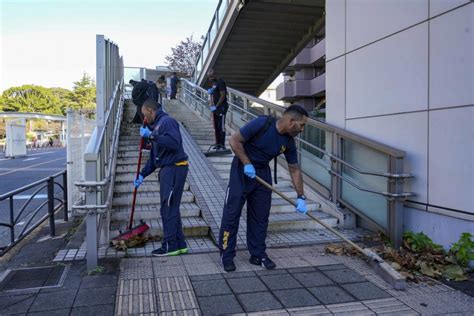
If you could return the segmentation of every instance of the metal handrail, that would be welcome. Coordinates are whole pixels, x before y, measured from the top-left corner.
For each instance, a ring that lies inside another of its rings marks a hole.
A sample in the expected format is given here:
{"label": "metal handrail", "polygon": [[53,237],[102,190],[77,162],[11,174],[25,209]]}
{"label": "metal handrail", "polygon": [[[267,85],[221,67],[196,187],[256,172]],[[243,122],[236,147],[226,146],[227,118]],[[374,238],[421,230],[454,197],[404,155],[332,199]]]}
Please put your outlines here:
{"label": "metal handrail", "polygon": [[[2,256],[17,244],[25,237],[44,222],[48,217],[50,220],[50,235],[55,237],[55,221],[54,217],[57,212],[64,209],[64,221],[68,221],[67,202],[67,172],[64,170],[48,177],[3,194],[0,197],[0,201],[9,200],[9,223],[0,222],[0,226],[7,227],[10,231],[10,243],[4,247],[0,248],[0,256]],[[30,216],[19,233],[15,235],[15,227],[20,221],[24,219],[22,216],[27,208],[36,195],[47,187],[48,196],[46,200],[32,210],[27,216]],[[13,200],[14,196],[20,193],[27,191],[37,186],[39,186],[23,204],[20,209],[16,217]],[[38,215],[45,205],[48,205],[47,213],[30,226],[35,217]],[[63,185],[53,179],[62,176]],[[62,193],[63,199],[56,197],[56,194]],[[59,187],[59,191],[55,193],[54,186]],[[60,202],[55,206],[53,201]]]}
{"label": "metal handrail", "polygon": [[[307,123],[308,128],[325,133],[325,143],[331,144],[328,150],[309,141],[304,138],[312,135],[297,136],[295,140],[300,163],[303,156],[310,161],[301,166],[303,172],[310,180],[314,189],[337,205],[343,205],[355,213],[368,220],[382,231],[388,234],[397,246],[402,242],[403,201],[414,193],[403,191],[403,184],[405,180],[414,176],[403,171],[403,160],[405,156],[405,152],[326,123],[309,117]],[[234,128],[242,125],[233,119],[235,115],[245,122],[261,114],[280,116],[286,108],[227,87],[229,110],[229,125]],[[358,167],[345,159],[343,146],[344,142],[351,142],[359,146],[364,146],[369,150],[379,154],[386,164],[387,171],[383,172],[368,170]],[[210,111],[207,105],[209,96],[206,90],[183,78],[181,98],[203,116],[209,117]],[[380,203],[381,211],[387,212],[384,216],[385,222],[380,222],[368,215],[370,211],[365,209],[361,199],[367,196],[359,195],[359,202],[353,201],[354,197],[346,192],[342,183],[346,183],[360,192],[375,194],[385,197],[387,204]],[[377,185],[378,190],[374,190],[363,183],[354,181],[345,174],[344,167],[353,171],[358,175],[385,178],[385,182]],[[312,163],[315,162],[330,174],[328,179],[322,173],[313,173]],[[314,151],[325,156],[330,160],[315,159]],[[322,161],[328,161],[327,166]],[[242,101],[237,103],[237,99]],[[358,204],[361,209],[357,209]]]}

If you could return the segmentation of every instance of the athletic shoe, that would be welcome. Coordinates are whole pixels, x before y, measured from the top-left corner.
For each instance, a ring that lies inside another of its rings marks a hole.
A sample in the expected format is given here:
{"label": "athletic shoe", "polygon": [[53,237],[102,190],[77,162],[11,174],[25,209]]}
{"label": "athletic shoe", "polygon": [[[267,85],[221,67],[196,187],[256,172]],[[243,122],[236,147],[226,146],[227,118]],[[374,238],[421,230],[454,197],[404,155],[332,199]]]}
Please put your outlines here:
{"label": "athletic shoe", "polygon": [[233,261],[231,261],[223,263],[223,267],[226,272],[231,272],[236,270],[236,267]]}
{"label": "athletic shoe", "polygon": [[[176,256],[186,252],[182,252],[182,250],[180,249],[173,251],[168,251],[164,248],[162,247],[152,251],[152,256],[156,256],[160,257],[167,256]],[[186,250],[187,253],[187,248],[185,248]]]}
{"label": "athletic shoe", "polygon": [[186,247],[182,248],[181,247],[178,251],[181,253],[179,254],[184,254],[188,253],[188,248]]}
{"label": "athletic shoe", "polygon": [[277,266],[276,265],[270,258],[266,257],[260,258],[253,256],[251,256],[249,260],[250,263],[254,265],[258,265],[261,266],[266,269],[273,269]]}

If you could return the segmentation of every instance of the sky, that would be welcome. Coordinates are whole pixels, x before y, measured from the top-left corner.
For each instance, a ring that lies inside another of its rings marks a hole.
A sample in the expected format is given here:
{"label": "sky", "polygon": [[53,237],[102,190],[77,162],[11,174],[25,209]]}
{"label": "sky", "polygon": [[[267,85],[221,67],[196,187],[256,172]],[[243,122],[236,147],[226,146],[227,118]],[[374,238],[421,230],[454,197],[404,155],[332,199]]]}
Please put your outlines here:
{"label": "sky", "polygon": [[14,86],[33,84],[48,87],[60,87],[71,89],[74,81],[78,81],[84,72],[95,78],[95,48],[96,34],[102,34],[117,44],[126,66],[135,66],[151,68],[165,64],[165,56],[182,40],[191,35],[197,40],[206,33],[219,0],[35,0],[0,0],[0,92]]}

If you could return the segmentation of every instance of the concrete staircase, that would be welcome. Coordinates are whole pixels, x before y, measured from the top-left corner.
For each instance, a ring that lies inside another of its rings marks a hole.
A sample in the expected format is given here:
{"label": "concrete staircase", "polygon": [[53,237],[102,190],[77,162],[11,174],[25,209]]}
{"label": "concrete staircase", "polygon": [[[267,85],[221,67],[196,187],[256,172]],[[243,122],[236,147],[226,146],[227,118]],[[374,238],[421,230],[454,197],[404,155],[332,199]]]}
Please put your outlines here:
{"label": "concrete staircase", "polygon": [[[272,200],[272,205],[269,223],[269,235],[273,232],[292,232],[305,230],[322,229],[321,225],[304,215],[296,213],[294,207],[278,196],[274,194]],[[182,123],[203,152],[207,151],[210,145],[215,143],[212,123],[199,116],[182,103],[175,101],[165,108],[169,114]],[[223,181],[227,184],[229,179],[229,173],[233,154],[223,156],[207,158],[219,174]],[[293,188],[288,172],[282,167],[278,165],[278,184],[274,185],[278,189],[290,197],[296,199],[296,193]],[[308,199],[308,209],[311,214],[319,218],[332,227],[337,227],[337,218],[327,214],[318,210],[318,204]],[[227,148],[231,147],[227,144],[231,133],[227,132],[226,143]],[[244,206],[243,217],[246,218],[246,206]],[[272,171],[273,176],[273,163],[271,163]]]}
{"label": "concrete staircase", "polygon": [[[133,192],[133,187],[132,183],[135,178],[137,168],[139,144],[140,141],[139,130],[140,125],[130,123],[135,113],[135,107],[130,101],[125,105],[125,109],[120,133],[118,157],[116,168],[116,177],[114,189],[113,206],[113,210],[111,218],[111,238],[115,237],[119,232],[119,230],[125,230],[128,224],[131,208]],[[158,175],[158,169],[155,172],[148,176],[138,190],[137,195],[134,221],[137,226],[143,219],[150,227],[149,234],[162,237],[162,226],[160,212],[160,201]],[[190,191],[189,184],[186,182],[181,203],[181,214],[184,233],[186,237],[195,237],[208,236],[209,232],[209,227],[202,217],[200,208],[195,202],[194,194]],[[143,151],[142,168],[149,157],[149,151]]]}

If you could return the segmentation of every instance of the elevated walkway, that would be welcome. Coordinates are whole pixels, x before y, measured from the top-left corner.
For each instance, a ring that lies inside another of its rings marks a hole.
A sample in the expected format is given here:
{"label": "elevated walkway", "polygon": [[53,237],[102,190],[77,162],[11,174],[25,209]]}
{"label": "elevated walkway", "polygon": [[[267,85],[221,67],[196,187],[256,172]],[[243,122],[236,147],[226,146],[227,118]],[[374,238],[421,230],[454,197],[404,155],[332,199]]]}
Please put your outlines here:
{"label": "elevated walkway", "polygon": [[197,84],[203,86],[206,81],[206,73],[209,68],[214,68],[219,77],[225,78],[228,85],[243,92],[253,95],[260,95],[267,87],[301,51],[313,36],[317,36],[324,28],[324,0],[301,0],[293,1],[271,0],[232,0],[220,2],[204,42],[195,70],[194,79]]}

